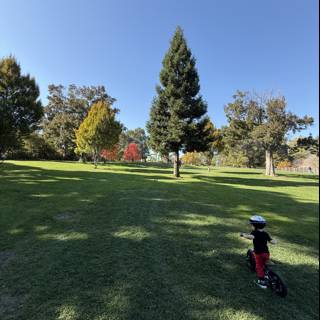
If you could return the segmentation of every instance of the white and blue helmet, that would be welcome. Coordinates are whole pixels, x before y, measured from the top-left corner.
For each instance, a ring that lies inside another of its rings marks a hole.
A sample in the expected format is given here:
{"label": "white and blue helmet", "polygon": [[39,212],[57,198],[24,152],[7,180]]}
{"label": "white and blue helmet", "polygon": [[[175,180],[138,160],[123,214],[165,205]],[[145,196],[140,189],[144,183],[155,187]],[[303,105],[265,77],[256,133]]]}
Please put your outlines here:
{"label": "white and blue helmet", "polygon": [[250,221],[250,224],[254,225],[252,226],[257,226],[259,228],[264,228],[266,225],[266,221],[263,217],[258,215],[255,215],[251,217],[249,221]]}

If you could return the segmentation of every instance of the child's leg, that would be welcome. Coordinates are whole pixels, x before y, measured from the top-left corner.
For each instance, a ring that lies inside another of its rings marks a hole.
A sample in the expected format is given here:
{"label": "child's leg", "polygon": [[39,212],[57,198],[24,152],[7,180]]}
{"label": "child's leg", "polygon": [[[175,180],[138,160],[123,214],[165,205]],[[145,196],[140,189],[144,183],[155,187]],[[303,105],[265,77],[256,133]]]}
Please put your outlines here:
{"label": "child's leg", "polygon": [[268,253],[263,253],[263,259],[264,261],[263,262],[264,266],[267,264],[270,258],[270,254]]}
{"label": "child's leg", "polygon": [[265,259],[264,254],[255,254],[256,268],[256,272],[259,279],[264,279],[265,275],[264,267],[265,263]]}
{"label": "child's leg", "polygon": [[263,253],[259,254],[255,254],[256,266],[256,272],[259,279],[256,283],[258,286],[264,289],[268,288],[267,287],[267,284],[265,278],[265,264],[269,259],[269,254],[267,253]]}

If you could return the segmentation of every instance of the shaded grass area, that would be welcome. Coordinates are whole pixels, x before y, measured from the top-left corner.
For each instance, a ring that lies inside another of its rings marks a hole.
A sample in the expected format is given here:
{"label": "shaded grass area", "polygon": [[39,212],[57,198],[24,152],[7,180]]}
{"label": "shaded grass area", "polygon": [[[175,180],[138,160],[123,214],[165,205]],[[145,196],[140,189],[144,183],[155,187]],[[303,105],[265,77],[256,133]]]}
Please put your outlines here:
{"label": "shaded grass area", "polygon": [[[105,164],[96,170],[90,165],[56,162],[7,162],[0,167],[0,319],[112,319],[116,320],[167,319],[318,319],[318,180],[307,175],[281,174],[275,178],[266,178],[260,170],[218,169],[208,172],[204,169],[190,168],[182,170],[183,179],[173,179],[170,168],[154,166]],[[238,233],[247,229],[247,218],[254,213],[261,213],[269,220],[269,232],[281,242],[271,250],[277,265],[273,268],[283,276],[289,287],[289,297],[283,299],[261,290],[252,284],[255,277],[245,268],[244,255],[250,244],[239,238]]]}

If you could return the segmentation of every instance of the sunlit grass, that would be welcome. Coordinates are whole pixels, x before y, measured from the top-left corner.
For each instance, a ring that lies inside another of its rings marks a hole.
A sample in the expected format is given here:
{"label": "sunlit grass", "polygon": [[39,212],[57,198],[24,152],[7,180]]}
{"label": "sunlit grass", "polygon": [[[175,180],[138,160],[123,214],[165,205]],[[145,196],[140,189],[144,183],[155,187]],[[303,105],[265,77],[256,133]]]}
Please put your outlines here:
{"label": "sunlit grass", "polygon": [[126,227],[121,227],[120,230],[117,231],[113,233],[113,236],[119,238],[127,239],[136,241],[140,241],[144,239],[148,238],[152,235],[150,233],[145,230],[141,227],[132,226],[128,226]]}
{"label": "sunlit grass", "polygon": [[[318,178],[312,175],[280,174],[274,178],[265,177],[262,170],[220,168],[208,172],[205,168],[182,168],[182,179],[174,179],[171,168],[142,164],[106,164],[94,169],[92,164],[64,162],[11,161],[0,165],[0,319],[30,319],[34,320],[69,319],[160,320],[228,319],[233,320],[318,319],[318,271],[319,211]],[[244,264],[244,254],[251,244],[239,238],[239,232],[248,230],[248,217],[256,212],[267,217],[269,231],[280,243],[271,247],[272,257],[276,264],[274,268],[282,275],[289,287],[289,296],[284,300],[254,286],[255,275],[249,273]]]}

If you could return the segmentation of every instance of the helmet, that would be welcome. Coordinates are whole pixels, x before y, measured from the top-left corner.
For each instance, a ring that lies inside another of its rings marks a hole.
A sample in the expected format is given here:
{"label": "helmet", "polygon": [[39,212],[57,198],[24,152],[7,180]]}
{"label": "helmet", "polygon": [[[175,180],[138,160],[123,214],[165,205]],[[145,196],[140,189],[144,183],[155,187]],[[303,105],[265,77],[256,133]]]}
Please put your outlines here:
{"label": "helmet", "polygon": [[250,218],[250,224],[257,228],[262,229],[266,226],[266,221],[263,217],[258,215],[255,215]]}

